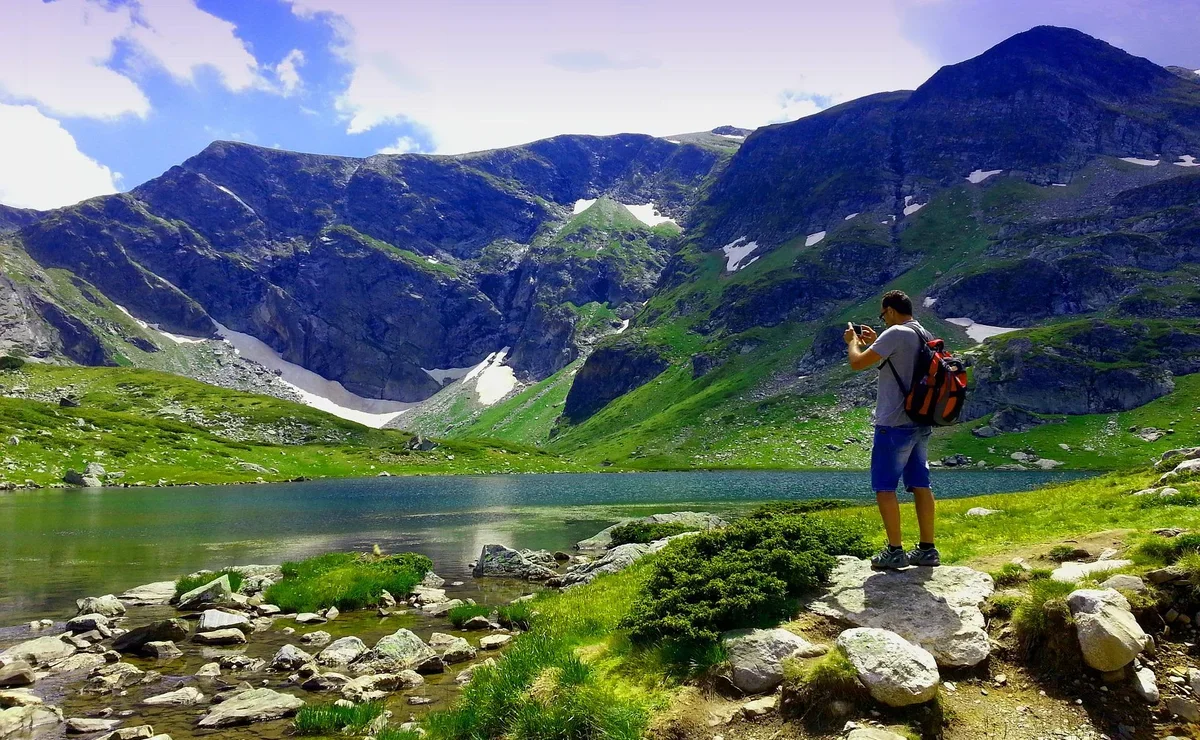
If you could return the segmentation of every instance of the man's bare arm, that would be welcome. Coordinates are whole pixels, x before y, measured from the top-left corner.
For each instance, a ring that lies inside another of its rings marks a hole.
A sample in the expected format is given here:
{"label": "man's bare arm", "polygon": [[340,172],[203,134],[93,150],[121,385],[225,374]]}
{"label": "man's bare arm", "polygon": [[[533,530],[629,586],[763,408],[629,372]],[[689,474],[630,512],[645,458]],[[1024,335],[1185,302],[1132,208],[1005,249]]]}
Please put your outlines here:
{"label": "man's bare arm", "polygon": [[849,364],[854,371],[860,371],[874,366],[882,362],[883,358],[876,352],[868,348],[866,341],[872,341],[876,338],[875,333],[870,327],[863,327],[863,334],[861,338],[851,329],[847,329],[844,336],[847,345]]}

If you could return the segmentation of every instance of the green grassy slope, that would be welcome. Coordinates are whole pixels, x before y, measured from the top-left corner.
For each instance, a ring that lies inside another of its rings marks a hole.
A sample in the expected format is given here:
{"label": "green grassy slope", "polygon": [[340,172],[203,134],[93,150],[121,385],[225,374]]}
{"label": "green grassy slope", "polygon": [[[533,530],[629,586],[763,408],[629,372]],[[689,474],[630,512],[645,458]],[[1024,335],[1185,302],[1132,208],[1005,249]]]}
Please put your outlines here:
{"label": "green grassy slope", "polygon": [[[526,447],[493,442],[452,441],[428,452],[408,451],[409,433],[372,429],[300,405],[268,397],[222,389],[177,376],[141,369],[60,367],[29,364],[20,371],[0,372],[0,429],[4,429],[0,477],[16,484],[29,479],[42,486],[60,481],[67,468],[81,470],[88,461],[100,462],[109,472],[124,471],[123,483],[224,483],[244,481],[375,475],[385,471],[391,473],[542,472],[572,468],[566,461]],[[59,408],[58,398],[69,393],[82,401],[78,408]]]}

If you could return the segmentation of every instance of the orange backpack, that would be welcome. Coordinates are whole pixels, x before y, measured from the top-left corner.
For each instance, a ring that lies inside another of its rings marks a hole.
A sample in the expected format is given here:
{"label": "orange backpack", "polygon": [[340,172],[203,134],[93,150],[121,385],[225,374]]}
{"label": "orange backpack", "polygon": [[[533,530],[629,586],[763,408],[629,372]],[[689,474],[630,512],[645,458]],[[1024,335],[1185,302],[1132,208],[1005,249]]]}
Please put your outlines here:
{"label": "orange backpack", "polygon": [[900,387],[905,393],[905,412],[917,426],[948,426],[956,423],[966,400],[967,380],[966,368],[960,360],[954,358],[941,339],[934,338],[921,328],[906,324],[918,337],[919,345],[914,364],[913,376],[910,383],[904,383],[890,360],[885,360]]}

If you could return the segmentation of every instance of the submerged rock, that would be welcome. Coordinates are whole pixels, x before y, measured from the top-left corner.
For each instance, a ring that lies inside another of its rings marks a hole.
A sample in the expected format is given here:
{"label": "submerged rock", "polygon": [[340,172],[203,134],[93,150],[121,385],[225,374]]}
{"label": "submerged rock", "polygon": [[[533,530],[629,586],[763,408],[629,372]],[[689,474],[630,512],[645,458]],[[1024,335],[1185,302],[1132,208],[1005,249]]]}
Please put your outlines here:
{"label": "submerged rock", "polygon": [[746,693],[759,693],[772,690],[783,681],[783,660],[788,657],[809,658],[824,654],[827,648],[816,645],[793,633],[781,628],[742,630],[725,633],[722,640],[731,670],[731,680],[735,687]]}
{"label": "submerged rock", "polygon": [[860,680],[876,700],[894,708],[927,702],[936,696],[940,677],[935,659],[929,652],[888,630],[871,628],[854,628],[844,632],[837,638],[837,644],[854,666]]}
{"label": "submerged rock", "polygon": [[856,626],[890,630],[931,653],[942,666],[973,666],[987,658],[990,652],[990,643],[979,606],[993,594],[994,584],[990,575],[966,567],[910,568],[898,571],[873,571],[868,560],[845,556],[839,557],[825,594],[811,601],[807,606],[812,612]]}

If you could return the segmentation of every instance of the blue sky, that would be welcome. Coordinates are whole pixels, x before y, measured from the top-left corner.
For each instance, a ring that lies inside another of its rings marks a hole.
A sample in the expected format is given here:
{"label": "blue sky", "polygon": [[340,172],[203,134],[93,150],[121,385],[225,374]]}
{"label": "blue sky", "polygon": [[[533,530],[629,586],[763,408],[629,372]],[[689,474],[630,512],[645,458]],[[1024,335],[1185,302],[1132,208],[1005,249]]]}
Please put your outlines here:
{"label": "blue sky", "polygon": [[1043,23],[1073,26],[1160,63],[1200,68],[1200,0],[858,0],[837,4],[807,0],[646,0],[597,3],[371,0],[1,0],[0,19],[0,203],[43,209],[133,187],[191,156],[218,138],[289,149],[356,156],[405,151],[454,153],[515,144],[559,133],[614,133],[634,130],[662,136],[732,124],[749,127],[793,119],[871,92],[917,86],[941,65],[973,56],[1012,34]]}

